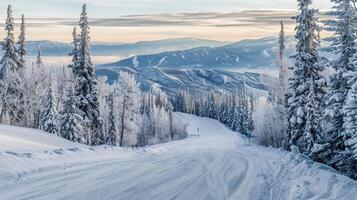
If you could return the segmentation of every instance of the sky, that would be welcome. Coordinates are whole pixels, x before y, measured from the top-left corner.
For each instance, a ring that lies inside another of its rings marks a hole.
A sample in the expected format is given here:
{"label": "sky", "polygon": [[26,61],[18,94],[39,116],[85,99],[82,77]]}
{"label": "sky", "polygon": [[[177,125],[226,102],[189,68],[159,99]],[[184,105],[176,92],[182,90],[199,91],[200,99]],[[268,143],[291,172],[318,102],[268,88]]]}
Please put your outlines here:
{"label": "sky", "polygon": [[[235,41],[276,35],[280,20],[284,20],[288,34],[293,34],[294,22],[289,18],[296,14],[296,0],[88,0],[84,1],[80,0],[0,0],[0,25],[3,25],[7,5],[12,4],[15,17],[20,17],[23,12],[28,22],[27,35],[28,40],[49,40],[67,42],[71,41],[71,33],[73,28],[77,23],[81,10],[81,5],[86,2],[88,6],[88,13],[90,20],[92,41],[103,42],[130,42],[154,40],[172,38],[193,37],[223,41]],[[327,11],[331,6],[328,0],[315,0],[314,7]],[[4,29],[0,29],[0,35],[4,35]]]}

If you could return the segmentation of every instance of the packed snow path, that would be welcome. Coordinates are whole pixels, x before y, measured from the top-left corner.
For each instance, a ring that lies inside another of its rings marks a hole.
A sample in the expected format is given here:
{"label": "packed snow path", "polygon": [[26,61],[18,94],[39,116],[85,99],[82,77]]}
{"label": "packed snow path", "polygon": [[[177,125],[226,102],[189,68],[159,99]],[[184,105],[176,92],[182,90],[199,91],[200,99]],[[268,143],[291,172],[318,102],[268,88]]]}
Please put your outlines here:
{"label": "packed snow path", "polygon": [[[18,167],[22,173],[14,180],[8,175],[6,183],[0,183],[0,200],[37,199],[74,199],[78,200],[97,199],[141,199],[157,199],[161,200],[172,199],[193,200],[208,199],[270,200],[309,199],[342,199],[351,200],[357,197],[357,183],[346,177],[335,174],[333,170],[326,166],[314,163],[298,153],[289,153],[278,150],[255,146],[251,146],[240,136],[214,120],[178,113],[177,115],[187,124],[190,135],[188,139],[136,150],[111,149],[109,153],[102,147],[95,148],[88,151],[82,149],[87,147],[63,142],[63,154],[56,154],[56,166],[52,166],[50,161],[48,165],[34,161],[33,165],[45,168],[31,173],[24,173],[26,167],[20,167],[17,160],[13,164],[15,174]],[[9,155],[0,146],[0,179],[2,167],[9,173],[11,166],[8,158],[13,156],[20,160],[19,149],[8,144]],[[71,158],[79,154],[81,158],[88,157],[80,164]],[[33,155],[42,148],[51,148],[37,144],[35,149],[31,151]],[[93,154],[99,153],[108,158],[100,161]],[[67,148],[78,149],[77,152],[65,153]],[[5,130],[0,129],[0,141],[1,133]],[[24,159],[32,159],[25,156]]]}

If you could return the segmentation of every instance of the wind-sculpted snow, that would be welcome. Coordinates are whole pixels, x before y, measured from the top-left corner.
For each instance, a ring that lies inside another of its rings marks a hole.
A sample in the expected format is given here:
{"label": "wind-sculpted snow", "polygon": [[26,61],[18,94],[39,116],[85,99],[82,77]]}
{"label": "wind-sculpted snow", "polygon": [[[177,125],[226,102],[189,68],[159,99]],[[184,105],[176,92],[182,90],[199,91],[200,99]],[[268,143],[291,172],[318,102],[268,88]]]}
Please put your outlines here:
{"label": "wind-sculpted snow", "polygon": [[[5,169],[18,176],[8,177],[5,182],[1,173],[0,199],[78,199],[138,199],[142,200],[151,199],[180,199],[184,200],[191,199],[199,200],[216,199],[262,200],[267,199],[281,200],[310,199],[343,199],[350,200],[355,198],[357,194],[357,183],[349,178],[339,175],[332,169],[324,165],[315,163],[297,152],[288,153],[277,149],[271,149],[249,144],[243,137],[214,120],[178,113],[176,115],[189,125],[188,130],[191,136],[187,139],[140,149],[125,149],[117,148],[76,146],[74,151],[69,151],[74,147],[67,143],[62,143],[63,147],[61,152],[51,155],[57,158],[56,163],[51,163],[51,156],[41,159],[16,155],[22,153],[33,153],[40,156],[42,151],[21,151],[21,148],[11,148],[14,154],[8,154],[2,147],[0,157],[0,171]],[[20,160],[32,160],[32,166],[45,166],[49,168],[31,172],[17,171],[18,167],[27,165]],[[84,162],[78,162],[77,158],[81,158]],[[52,153],[57,149],[49,148]],[[55,142],[57,137],[51,136]],[[1,130],[0,137],[5,133]],[[42,147],[44,152],[48,147]],[[16,146],[16,140],[13,145]]]}

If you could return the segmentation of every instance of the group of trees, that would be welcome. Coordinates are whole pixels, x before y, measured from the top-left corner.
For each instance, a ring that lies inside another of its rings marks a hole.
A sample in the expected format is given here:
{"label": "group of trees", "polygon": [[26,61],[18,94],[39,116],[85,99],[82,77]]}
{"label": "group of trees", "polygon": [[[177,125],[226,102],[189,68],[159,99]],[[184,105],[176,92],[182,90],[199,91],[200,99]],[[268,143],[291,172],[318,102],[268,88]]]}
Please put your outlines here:
{"label": "group of trees", "polygon": [[[284,32],[282,27],[279,43],[279,56],[280,70],[278,87],[271,87],[273,99],[271,103],[275,111],[273,115],[276,120],[266,121],[264,125],[271,126],[276,125],[278,129],[276,134],[268,133],[274,139],[267,144],[288,148],[296,145],[302,153],[310,156],[314,160],[325,163],[352,177],[357,179],[357,77],[357,48],[356,43],[357,35],[357,15],[356,0],[330,0],[335,4],[328,20],[324,21],[325,27],[320,27],[317,14],[318,10],[311,8],[312,0],[298,0],[300,14],[294,18],[297,22],[296,33],[296,54],[292,57],[295,65],[291,67],[291,74],[287,88],[285,82],[287,78],[285,57]],[[320,39],[319,35],[323,28],[334,33],[329,40],[333,42],[328,50],[336,55],[328,59],[320,55]],[[333,72],[323,77],[326,67],[333,67]]]}
{"label": "group of trees", "polygon": [[41,51],[39,47],[37,60],[29,66],[26,62],[26,27],[24,15],[20,28],[20,35],[16,44],[14,37],[14,19],[11,6],[9,4],[5,29],[7,33],[6,37],[2,43],[4,55],[1,61],[0,87],[0,121],[4,124],[35,128],[60,136],[71,141],[91,145],[98,145],[105,144],[115,146],[142,146],[160,143],[183,138],[187,136],[185,125],[173,118],[173,108],[166,94],[159,89],[153,89],[148,92],[141,92],[140,87],[132,75],[126,72],[121,72],[119,81],[111,85],[107,84],[106,78],[100,77],[98,82],[95,75],[95,70],[91,60],[89,29],[86,5],[83,6],[79,22],[80,34],[74,27],[73,36],[73,51],[69,54],[73,57],[71,65],[63,67],[63,73],[55,72],[51,69],[46,69],[41,57]]}
{"label": "group of trees", "polygon": [[233,130],[245,135],[249,137],[252,135],[253,127],[252,111],[253,109],[253,99],[252,95],[248,95],[248,91],[244,82],[241,89],[235,92],[225,91],[219,91],[201,92],[197,91],[193,92],[187,91],[181,91],[174,101],[174,106],[176,111],[188,113],[203,117],[206,117],[218,120]]}

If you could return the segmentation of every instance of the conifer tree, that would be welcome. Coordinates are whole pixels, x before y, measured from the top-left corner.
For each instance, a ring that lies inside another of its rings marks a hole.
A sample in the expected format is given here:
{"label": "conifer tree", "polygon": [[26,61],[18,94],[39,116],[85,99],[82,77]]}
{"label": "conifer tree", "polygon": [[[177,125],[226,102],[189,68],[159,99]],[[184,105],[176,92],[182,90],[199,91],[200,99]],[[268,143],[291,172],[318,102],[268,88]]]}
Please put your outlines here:
{"label": "conifer tree", "polygon": [[19,57],[16,50],[14,38],[14,19],[13,14],[12,7],[13,6],[9,5],[7,11],[7,17],[5,25],[6,37],[2,43],[2,49],[4,53],[4,55],[0,63],[2,67],[0,77],[3,78],[7,75],[5,74],[8,73],[18,72],[22,66],[20,64]]}
{"label": "conifer tree", "polygon": [[289,144],[298,146],[303,153],[310,154],[314,145],[318,143],[321,138],[321,134],[322,130],[321,125],[321,111],[323,103],[323,98],[324,92],[320,83],[321,79],[321,75],[320,74],[323,68],[320,64],[320,59],[317,52],[318,41],[317,34],[320,28],[317,23],[317,15],[318,11],[310,8],[312,1],[310,0],[298,0],[298,3],[300,14],[295,18],[297,23],[296,31],[297,46],[296,44],[297,54],[294,56],[295,60],[295,65],[293,68],[293,76],[290,80],[290,85],[292,92],[291,96],[289,99],[288,115],[289,121],[289,127],[288,131],[289,135]]}
{"label": "conifer tree", "polygon": [[351,78],[350,74],[356,70],[354,55],[356,54],[356,34],[357,18],[356,11],[353,4],[355,0],[331,0],[331,2],[335,3],[334,10],[329,13],[332,17],[332,19],[326,21],[326,29],[335,33],[333,37],[332,36],[333,42],[331,48],[338,57],[330,63],[335,70],[335,72],[328,78],[327,103],[327,108],[325,111],[325,115],[327,120],[331,125],[328,131],[328,136],[332,141],[337,142],[335,147],[343,145],[343,138],[342,134],[344,131],[344,122],[348,117],[344,114],[343,109],[349,89],[351,88],[351,84],[349,84]]}
{"label": "conifer tree", "polygon": [[285,54],[286,47],[285,42],[286,39],[285,36],[284,24],[282,20],[280,23],[280,26],[281,30],[280,28],[279,39],[279,53],[278,51],[279,60],[282,60],[284,58]]}
{"label": "conifer tree", "polygon": [[[77,29],[75,26],[73,29],[72,35],[73,39],[72,46],[73,44],[73,49],[71,53],[68,55],[72,56],[72,65],[70,65],[70,67],[74,67],[75,65],[79,60],[79,44],[80,46],[79,42],[79,40],[80,42],[79,37],[77,33]],[[74,72],[79,72],[75,69],[71,70]]]}
{"label": "conifer tree", "polygon": [[21,23],[19,39],[17,45],[18,43],[18,50],[17,50],[19,57],[20,64],[23,65],[20,67],[24,68],[26,63],[25,62],[25,57],[27,53],[26,44],[26,35],[25,18],[23,14],[21,19],[22,19]]}
{"label": "conifer tree", "polygon": [[38,46],[37,51],[36,61],[36,65],[38,68],[42,68],[43,61],[42,58],[42,53],[41,48],[42,47]]}
{"label": "conifer tree", "polygon": [[74,95],[73,89],[73,85],[72,82],[68,88],[66,101],[65,99],[64,104],[64,106],[62,111],[61,112],[61,121],[60,132],[62,137],[71,141],[79,143],[83,143],[86,144],[89,138],[86,134],[87,132],[85,123],[83,120],[83,114],[82,114],[80,109],[76,107],[75,100],[76,102],[76,98]]}
{"label": "conifer tree", "polygon": [[328,146],[333,155],[333,156],[326,157],[324,161],[329,164],[341,171],[345,174],[353,178],[357,179],[357,167],[356,169],[357,163],[357,81],[355,81],[350,90],[347,100],[346,104],[344,106],[345,121],[344,122],[344,130],[342,134],[334,140],[332,140]]}
{"label": "conifer tree", "polygon": [[6,37],[2,43],[2,49],[4,54],[0,62],[1,68],[0,75],[1,83],[0,81],[1,93],[1,100],[0,123],[8,123],[12,125],[20,125],[24,116],[23,103],[24,105],[24,94],[23,87],[20,85],[24,83],[23,72],[24,68],[19,59],[16,49],[14,39],[14,22],[13,13],[11,5],[9,5],[7,11],[7,17],[5,25]]}
{"label": "conifer tree", "polygon": [[76,106],[80,109],[83,114],[83,118],[87,125],[90,136],[89,145],[99,145],[104,143],[103,123],[100,117],[98,96],[97,83],[95,75],[95,70],[91,60],[90,49],[90,44],[89,29],[87,13],[86,8],[86,4],[84,4],[82,9],[82,13],[80,19],[79,24],[81,31],[79,40],[78,57],[78,61],[73,62],[73,77],[75,80],[75,89],[74,94],[78,97],[76,101]]}
{"label": "conifer tree", "polygon": [[115,146],[119,145],[119,142],[117,128],[117,119],[115,115],[115,109],[114,100],[114,96],[112,93],[108,95],[107,102],[109,112],[107,122],[108,120],[108,131],[106,139],[106,144],[108,145]]}
{"label": "conifer tree", "polygon": [[59,122],[57,108],[56,95],[56,91],[54,87],[52,78],[51,78],[49,83],[49,87],[47,93],[47,98],[45,99],[43,112],[41,114],[40,120],[40,124],[39,128],[44,131],[54,134],[59,134]]}

